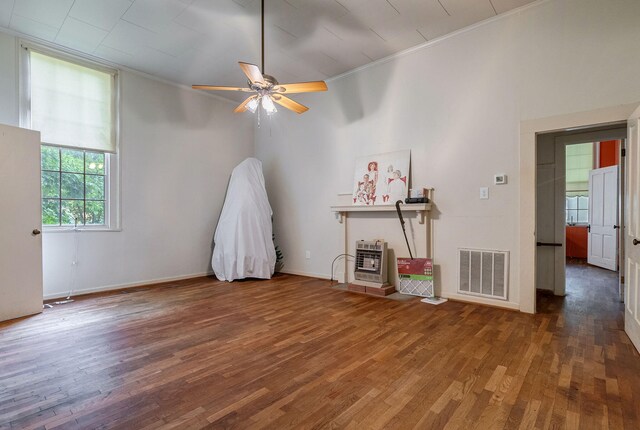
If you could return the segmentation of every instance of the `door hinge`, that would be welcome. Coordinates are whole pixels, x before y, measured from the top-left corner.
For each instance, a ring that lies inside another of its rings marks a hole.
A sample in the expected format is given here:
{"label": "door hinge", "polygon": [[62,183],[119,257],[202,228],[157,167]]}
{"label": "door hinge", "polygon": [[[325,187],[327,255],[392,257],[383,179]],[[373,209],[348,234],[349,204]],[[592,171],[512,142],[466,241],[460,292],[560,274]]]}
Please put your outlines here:
{"label": "door hinge", "polygon": [[621,151],[621,157],[625,157],[626,155],[626,148],[622,148]]}

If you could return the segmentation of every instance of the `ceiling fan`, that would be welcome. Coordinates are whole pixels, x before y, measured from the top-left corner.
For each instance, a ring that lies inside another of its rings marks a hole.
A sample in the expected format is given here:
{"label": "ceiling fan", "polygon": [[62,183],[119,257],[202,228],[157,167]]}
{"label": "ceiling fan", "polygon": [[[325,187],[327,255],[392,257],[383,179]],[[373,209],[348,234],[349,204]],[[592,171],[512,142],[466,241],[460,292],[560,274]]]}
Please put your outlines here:
{"label": "ceiling fan", "polygon": [[253,113],[261,106],[268,115],[277,112],[274,102],[299,114],[306,112],[309,108],[289,98],[284,94],[304,93],[326,91],[328,87],[324,81],[318,81],[281,84],[272,76],[264,74],[264,0],[261,0],[261,53],[262,69],[251,63],[239,62],[240,67],[248,79],[247,87],[237,87],[202,85],[192,85],[193,89],[220,91],[236,91],[250,93],[256,93],[243,101],[234,111],[237,114],[248,110]]}

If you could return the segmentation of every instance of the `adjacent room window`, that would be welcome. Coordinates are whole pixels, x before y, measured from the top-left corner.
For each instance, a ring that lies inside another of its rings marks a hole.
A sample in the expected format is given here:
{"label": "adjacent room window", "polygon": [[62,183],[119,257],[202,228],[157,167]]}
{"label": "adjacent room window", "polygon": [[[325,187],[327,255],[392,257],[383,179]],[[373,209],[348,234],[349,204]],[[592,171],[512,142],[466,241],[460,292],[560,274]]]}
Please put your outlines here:
{"label": "adjacent room window", "polygon": [[26,70],[25,81],[29,87],[22,90],[28,95],[22,99],[27,108],[23,112],[23,122],[27,122],[29,127],[41,132],[42,223],[46,227],[62,227],[77,226],[99,228],[110,228],[115,226],[116,198],[114,194],[115,168],[117,153],[116,123],[117,113],[116,105],[117,71],[97,65],[24,45],[22,65]]}
{"label": "adjacent room window", "polygon": [[566,146],[566,197],[565,201],[566,217],[566,223],[569,225],[585,225],[589,223],[589,174],[594,165],[594,143],[585,143],[583,144],[574,144]]}

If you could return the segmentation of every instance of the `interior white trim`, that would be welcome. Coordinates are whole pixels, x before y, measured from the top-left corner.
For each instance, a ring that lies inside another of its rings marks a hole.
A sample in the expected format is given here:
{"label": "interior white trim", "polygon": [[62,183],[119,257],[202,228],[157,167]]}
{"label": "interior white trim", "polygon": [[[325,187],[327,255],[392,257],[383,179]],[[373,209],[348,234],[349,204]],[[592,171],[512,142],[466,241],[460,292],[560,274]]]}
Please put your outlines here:
{"label": "interior white trim", "polygon": [[536,138],[538,133],[546,133],[599,125],[605,125],[626,121],[640,103],[636,103],[613,106],[590,111],[580,112],[524,121],[520,122],[520,151],[519,228],[519,293],[520,311],[527,313],[536,313],[536,239],[535,235],[536,217]]}
{"label": "interior white trim", "polygon": [[286,269],[281,271],[278,273],[286,274],[302,276],[313,278],[316,278],[325,280],[329,280],[330,276],[323,274],[309,272],[292,270],[286,270]]}
{"label": "interior white trim", "polygon": [[[122,232],[121,208],[122,204],[121,187],[121,119],[122,106],[121,101],[121,70],[104,62],[96,61],[62,51],[27,40],[16,37],[18,62],[19,114],[19,125],[24,128],[31,128],[30,65],[30,50],[90,68],[96,69],[112,75],[113,82],[112,113],[114,120],[112,126],[115,142],[115,153],[105,152],[106,171],[108,171],[106,189],[107,198],[106,202],[105,215],[106,226],[99,226],[94,228],[85,226],[78,231]],[[64,232],[75,231],[65,226],[57,227],[43,226],[42,231],[47,232],[51,231]],[[44,143],[42,144],[57,147],[58,145]],[[78,147],[83,150],[86,148]]]}
{"label": "interior white trim", "polygon": [[519,304],[511,302],[499,300],[492,299],[488,299],[483,297],[474,295],[475,296],[453,293],[449,294],[440,294],[441,297],[449,299],[454,301],[477,305],[477,304],[500,308],[505,309],[517,311],[519,310]]}
{"label": "interior white trim", "polygon": [[[71,297],[74,297],[94,293],[112,291],[136,287],[152,285],[156,284],[183,280],[207,276],[212,276],[213,272],[203,272],[173,277],[160,278],[144,281],[120,284],[111,285],[85,289],[79,290],[74,290]],[[62,293],[57,293],[53,294],[44,295],[44,300],[49,300],[53,299],[66,298],[68,293],[60,294]]]}

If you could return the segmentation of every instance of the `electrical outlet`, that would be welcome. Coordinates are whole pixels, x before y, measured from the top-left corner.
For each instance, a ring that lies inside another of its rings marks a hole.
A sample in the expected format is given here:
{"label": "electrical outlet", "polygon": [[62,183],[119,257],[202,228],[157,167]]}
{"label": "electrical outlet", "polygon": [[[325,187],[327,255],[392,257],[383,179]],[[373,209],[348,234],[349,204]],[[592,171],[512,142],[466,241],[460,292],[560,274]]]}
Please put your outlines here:
{"label": "electrical outlet", "polygon": [[311,252],[307,250],[305,253],[305,257],[306,259],[310,259],[311,257]]}
{"label": "electrical outlet", "polygon": [[480,190],[480,199],[489,199],[489,191],[488,187],[481,187]]}

